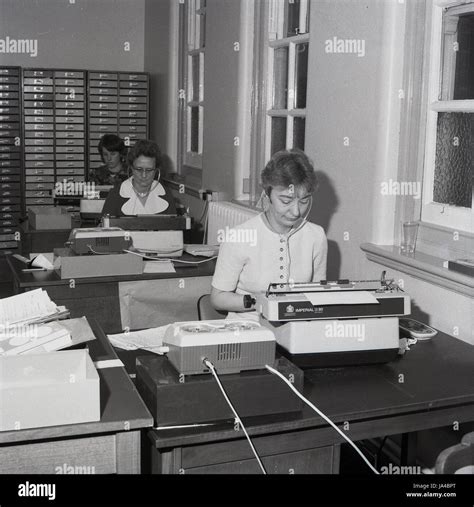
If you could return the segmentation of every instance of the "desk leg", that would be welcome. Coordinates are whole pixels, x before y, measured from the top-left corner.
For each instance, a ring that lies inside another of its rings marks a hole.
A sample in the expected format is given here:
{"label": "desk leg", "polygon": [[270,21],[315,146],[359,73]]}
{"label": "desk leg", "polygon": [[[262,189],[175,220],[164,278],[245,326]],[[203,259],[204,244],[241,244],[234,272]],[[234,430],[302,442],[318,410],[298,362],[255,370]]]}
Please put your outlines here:
{"label": "desk leg", "polygon": [[417,436],[417,432],[412,432],[408,433],[402,433],[401,447],[400,464],[402,466],[412,466],[416,465]]}
{"label": "desk leg", "polygon": [[116,434],[116,468],[117,474],[140,474],[140,457],[141,453],[140,444],[140,431],[129,431]]}

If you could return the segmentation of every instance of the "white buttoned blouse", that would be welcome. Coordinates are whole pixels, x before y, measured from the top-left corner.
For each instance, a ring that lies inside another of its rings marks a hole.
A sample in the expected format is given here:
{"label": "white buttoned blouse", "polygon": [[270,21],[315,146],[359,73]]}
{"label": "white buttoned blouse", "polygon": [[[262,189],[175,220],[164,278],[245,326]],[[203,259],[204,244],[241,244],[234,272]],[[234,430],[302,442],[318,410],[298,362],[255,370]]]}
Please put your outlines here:
{"label": "white buttoned blouse", "polygon": [[317,281],[326,279],[327,247],[327,239],[322,227],[310,222],[306,222],[296,230],[286,234],[278,234],[269,228],[263,213],[230,230],[226,230],[221,245],[212,284],[214,288],[223,291],[234,291],[241,294],[254,294],[266,291],[269,284],[278,282],[291,283]]}

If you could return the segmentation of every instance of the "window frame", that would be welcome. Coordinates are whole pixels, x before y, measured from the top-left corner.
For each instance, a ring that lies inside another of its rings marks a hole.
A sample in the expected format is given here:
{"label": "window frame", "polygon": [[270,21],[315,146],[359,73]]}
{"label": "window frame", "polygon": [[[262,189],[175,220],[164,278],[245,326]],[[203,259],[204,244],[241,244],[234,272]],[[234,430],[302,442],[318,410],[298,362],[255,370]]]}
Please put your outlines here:
{"label": "window frame", "polygon": [[454,41],[453,36],[445,35],[443,21],[444,13],[449,9],[455,9],[459,13],[467,11],[474,12],[474,2],[458,1],[436,0],[433,9],[430,21],[431,26],[430,51],[427,91],[426,132],[424,152],[423,183],[421,210],[421,218],[422,222],[452,229],[458,229],[463,231],[472,232],[472,225],[474,206],[470,209],[452,205],[437,203],[432,200],[434,184],[438,113],[443,112],[459,112],[474,113],[474,100],[439,100],[446,91],[446,78],[448,77],[452,86],[455,66],[452,59],[443,58],[443,51],[447,45]]}

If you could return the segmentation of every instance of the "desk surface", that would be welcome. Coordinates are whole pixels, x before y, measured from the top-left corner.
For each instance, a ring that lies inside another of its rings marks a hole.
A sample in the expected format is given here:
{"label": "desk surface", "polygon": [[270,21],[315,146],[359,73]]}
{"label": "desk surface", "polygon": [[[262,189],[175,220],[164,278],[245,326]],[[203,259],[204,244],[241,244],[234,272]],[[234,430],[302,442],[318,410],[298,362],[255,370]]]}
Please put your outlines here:
{"label": "desk surface", "polygon": [[[97,422],[84,423],[78,424],[0,432],[0,444],[26,441],[30,442],[39,440],[70,437],[81,435],[112,433],[125,430],[125,423],[127,423],[127,429],[131,430],[153,426],[153,419],[124,368],[120,367],[98,369],[100,380],[101,420]],[[94,341],[88,343],[90,354],[93,361],[112,359],[116,359],[117,355],[97,322],[91,321],[90,323],[96,337]]]}
{"label": "desk surface", "polygon": [[[347,433],[350,438],[359,439],[371,434],[378,437],[377,431],[386,435],[451,424],[456,420],[460,422],[474,419],[474,346],[439,332],[432,340],[418,343],[404,355],[387,364],[311,370],[305,370],[304,395],[336,423],[349,422],[351,429]],[[255,435],[298,430],[306,428],[326,428],[328,438],[336,442],[343,439],[306,405],[304,410],[297,415],[256,417],[245,420],[249,433]],[[177,447],[215,441],[236,439],[233,424],[223,424],[195,429],[162,430],[150,432],[150,437],[156,448]],[[357,434],[358,423],[362,430]]]}
{"label": "desk surface", "polygon": [[[74,279],[76,284],[89,284],[98,283],[143,280],[179,278],[207,276],[212,276],[215,268],[215,259],[200,264],[192,265],[185,265],[175,264],[176,273],[145,273],[138,275],[119,275],[99,277],[81,278]],[[30,288],[54,286],[61,285],[69,285],[70,281],[67,279],[61,279],[59,274],[56,270],[50,271],[22,272],[22,269],[26,266],[22,262],[12,256],[7,256],[7,262],[14,278],[14,282],[18,288]],[[207,259],[203,257],[196,257],[185,253],[183,256],[176,259],[193,262],[197,262]]]}

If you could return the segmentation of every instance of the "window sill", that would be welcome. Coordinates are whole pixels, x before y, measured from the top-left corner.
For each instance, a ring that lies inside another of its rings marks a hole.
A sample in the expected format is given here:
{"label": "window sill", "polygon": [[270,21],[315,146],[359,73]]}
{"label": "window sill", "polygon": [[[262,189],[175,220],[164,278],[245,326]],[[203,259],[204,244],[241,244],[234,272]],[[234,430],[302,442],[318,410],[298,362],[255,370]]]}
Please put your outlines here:
{"label": "window sill", "polygon": [[416,252],[412,255],[405,255],[401,254],[398,246],[384,245],[377,245],[369,243],[363,243],[360,248],[366,253],[367,259],[387,267],[392,268],[424,281],[463,295],[472,297],[474,292],[474,278],[447,269],[443,267],[443,263],[446,259],[436,257],[420,252]]}

